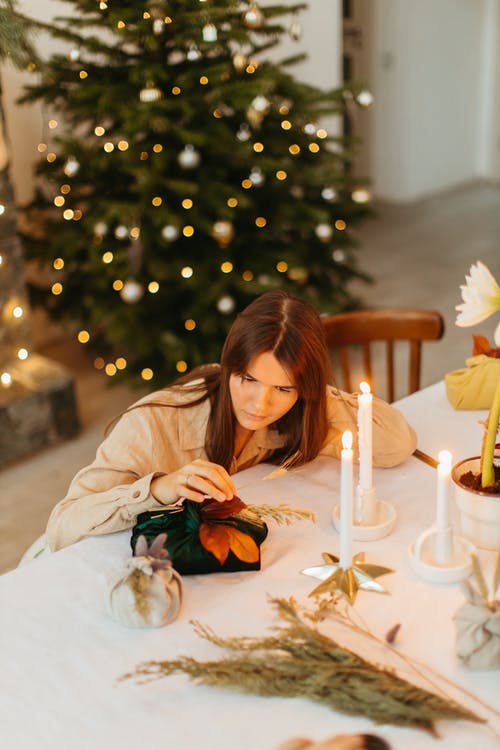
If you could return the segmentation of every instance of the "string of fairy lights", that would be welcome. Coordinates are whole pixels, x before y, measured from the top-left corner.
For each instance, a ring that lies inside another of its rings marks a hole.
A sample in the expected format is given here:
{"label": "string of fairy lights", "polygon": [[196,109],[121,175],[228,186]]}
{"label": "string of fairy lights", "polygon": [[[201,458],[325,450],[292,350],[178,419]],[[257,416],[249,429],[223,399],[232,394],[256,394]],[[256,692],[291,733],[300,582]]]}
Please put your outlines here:
{"label": "string of fairy lights", "polygon": [[[327,130],[311,122],[299,127],[295,126],[291,117],[289,104],[284,102],[278,109],[281,118],[281,128],[292,136],[288,151],[291,158],[298,158],[305,147],[312,156],[321,152],[321,142],[329,136]],[[83,208],[71,205],[71,180],[79,173],[80,165],[75,156],[68,156],[63,166],[64,179],[52,201],[56,209],[60,209],[62,221],[79,222],[83,217]],[[145,293],[154,295],[160,291],[160,281],[152,278],[145,287],[132,276],[128,278],[116,277],[111,284],[113,291],[119,294],[124,304],[137,304]],[[270,110],[271,104],[265,96],[259,95],[253,99],[246,112],[247,123],[242,123],[235,137],[242,143],[252,140],[253,134]],[[97,140],[102,139],[103,155],[126,153],[135,147],[126,138],[109,134],[105,123],[95,125],[93,133]],[[284,184],[288,177],[287,170],[279,168],[270,176],[256,163],[241,183],[242,190],[258,189],[268,178]],[[167,243],[173,243],[181,236],[191,239],[198,229],[189,219],[184,222],[164,224],[160,234]],[[252,75],[258,70],[259,62],[251,56],[251,50],[245,48],[235,50],[231,62],[238,73]],[[212,235],[221,248],[229,247],[234,234],[233,222],[224,218],[213,222]],[[113,233],[116,240],[131,242],[140,254],[140,225],[129,226],[126,222],[115,225]],[[186,143],[176,157],[182,170],[194,169],[200,164],[201,155],[192,144]],[[126,357],[119,356],[110,361],[101,356],[96,356],[93,366],[110,377],[127,367]],[[320,222],[313,230],[320,241],[331,242],[335,232],[343,232],[348,226],[340,217],[334,223]],[[102,264],[113,267],[115,252],[105,247],[108,228],[105,222],[99,220],[94,227],[94,238],[104,244],[101,256]],[[250,29],[258,29],[264,22],[263,14],[256,2],[250,2],[242,14],[242,23]],[[64,292],[65,259],[57,256],[52,262],[55,279],[51,286],[51,295],[58,296]],[[169,16],[159,15],[154,9],[143,12],[143,19],[152,21],[153,33],[160,34],[172,20]],[[165,94],[152,81],[148,81],[139,93],[140,102],[155,102]],[[286,260],[278,260],[275,265],[276,270],[294,280],[299,280],[305,269],[290,267]],[[162,153],[168,146],[158,140],[149,151],[139,147],[138,160],[146,161]],[[203,55],[193,41],[186,52],[178,50],[170,53],[173,62],[181,55],[190,60],[199,60]],[[218,34],[216,25],[208,19],[200,31],[205,42],[216,42]],[[37,145],[38,154],[44,154],[48,164],[56,164],[59,156],[43,141]],[[228,294],[223,294],[216,305],[222,314],[230,314],[234,308],[234,302]],[[368,203],[372,198],[367,188],[359,187],[351,193],[352,200],[358,203]],[[356,96],[356,103],[363,108],[371,107],[373,100],[371,93],[365,89]],[[334,202],[337,198],[336,188],[326,184],[321,194],[325,202]],[[188,217],[195,204],[192,196],[180,197],[180,205]],[[87,345],[93,336],[85,327],[75,333],[79,344]],[[179,268],[180,279],[188,280],[196,273],[196,269],[187,264]],[[219,119],[235,113],[229,108],[219,105],[212,112],[214,118]],[[229,209],[238,210],[239,202],[237,195],[227,195],[223,199]],[[265,150],[265,143],[257,139],[250,145],[257,159]],[[254,220],[256,229],[265,230],[270,218],[259,214]],[[220,273],[229,274],[234,271],[233,263],[228,259],[220,261]],[[290,28],[290,36],[296,40],[301,36],[301,25],[294,19]],[[192,332],[197,328],[197,321],[188,316],[184,322],[185,331]],[[83,64],[76,74],[83,86],[90,75]],[[12,381],[12,372],[4,371],[0,376],[1,384],[8,388]],[[165,200],[161,195],[150,195],[152,208],[160,208]],[[142,380],[149,381],[155,376],[151,367],[144,367],[141,373]],[[47,122],[48,132],[54,132],[61,124],[52,116]],[[254,279],[254,272],[248,268],[241,272],[242,281],[249,282]],[[331,251],[333,258],[338,263],[344,259],[344,251],[338,248]],[[67,59],[77,63],[80,58],[80,50],[71,49]],[[188,363],[180,358],[176,363],[177,372],[182,373],[188,369]],[[183,96],[181,86],[174,85],[170,88],[172,96]],[[199,76],[199,86],[210,86],[209,77],[204,74]],[[20,305],[12,308],[12,319],[24,314]],[[26,359],[28,355],[27,347],[19,347],[18,359]],[[111,3],[101,0],[98,7],[104,11]],[[125,21],[118,21],[116,27],[118,31],[126,28]],[[308,144],[296,142],[308,136]],[[0,255],[0,273],[5,263]],[[293,137],[300,129],[300,138]]]}

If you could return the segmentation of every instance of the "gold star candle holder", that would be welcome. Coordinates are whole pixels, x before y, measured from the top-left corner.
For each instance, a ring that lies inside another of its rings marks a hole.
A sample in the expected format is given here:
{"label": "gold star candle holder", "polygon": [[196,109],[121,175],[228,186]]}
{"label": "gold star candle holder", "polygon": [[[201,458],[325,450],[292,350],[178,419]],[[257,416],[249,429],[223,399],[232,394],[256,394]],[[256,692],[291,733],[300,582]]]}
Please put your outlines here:
{"label": "gold star candle holder", "polygon": [[338,556],[324,552],[322,556],[324,561],[323,565],[308,568],[301,570],[302,574],[321,580],[320,584],[310,592],[309,596],[318,596],[322,594],[338,591],[345,595],[350,604],[354,603],[359,589],[385,594],[390,593],[376,579],[383,575],[394,572],[391,568],[365,562],[365,556],[363,552],[356,554],[352,560],[352,566],[345,568],[340,567]]}

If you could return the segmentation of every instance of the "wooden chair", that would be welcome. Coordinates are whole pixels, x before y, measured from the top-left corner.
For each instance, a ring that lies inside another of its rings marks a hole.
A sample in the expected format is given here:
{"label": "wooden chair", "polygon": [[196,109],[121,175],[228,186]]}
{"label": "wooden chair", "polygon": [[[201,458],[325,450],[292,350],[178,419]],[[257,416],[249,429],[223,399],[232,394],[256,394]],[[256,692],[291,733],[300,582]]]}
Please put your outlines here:
{"label": "wooden chair", "polygon": [[362,379],[367,380],[374,391],[372,346],[373,342],[385,342],[385,372],[387,380],[387,401],[392,402],[395,397],[395,341],[407,341],[409,346],[408,366],[409,374],[407,394],[417,391],[420,386],[421,360],[422,341],[441,339],[444,332],[444,321],[439,311],[404,308],[393,309],[362,310],[322,317],[328,345],[333,354],[338,350],[339,362],[343,383],[338,386],[349,392],[357,390],[359,382],[353,387],[353,345],[358,345],[362,355]]}

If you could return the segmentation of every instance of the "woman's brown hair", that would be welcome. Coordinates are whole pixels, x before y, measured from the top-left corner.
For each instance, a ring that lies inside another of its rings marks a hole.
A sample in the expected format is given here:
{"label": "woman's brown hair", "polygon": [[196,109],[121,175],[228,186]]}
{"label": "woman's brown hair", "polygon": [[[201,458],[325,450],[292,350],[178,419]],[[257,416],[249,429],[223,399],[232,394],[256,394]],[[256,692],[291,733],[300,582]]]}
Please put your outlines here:
{"label": "woman's brown hair", "polygon": [[208,459],[229,469],[234,455],[235,423],[229,388],[230,375],[244,375],[251,360],[264,352],[272,352],[290,377],[298,392],[298,399],[290,411],[271,427],[277,429],[285,438],[285,445],[269,459],[273,462],[285,463],[289,466],[303,464],[317,456],[324,442],[328,430],[326,400],[326,388],[331,379],[330,360],[321,319],[313,306],[281,290],[273,290],[260,295],[238,315],[228,333],[222,350],[220,367],[210,365],[199,367],[176,381],[174,385],[180,385],[193,391],[193,399],[181,405],[185,408],[210,398],[211,409],[205,441],[205,448]]}

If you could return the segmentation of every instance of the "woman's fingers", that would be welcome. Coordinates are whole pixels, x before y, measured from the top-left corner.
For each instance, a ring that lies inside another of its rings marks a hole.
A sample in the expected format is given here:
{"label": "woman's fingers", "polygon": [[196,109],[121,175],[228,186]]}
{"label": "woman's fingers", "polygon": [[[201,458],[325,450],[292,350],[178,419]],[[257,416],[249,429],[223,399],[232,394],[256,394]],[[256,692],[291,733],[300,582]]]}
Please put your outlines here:
{"label": "woman's fingers", "polygon": [[198,459],[183,468],[185,475],[184,486],[187,490],[186,498],[197,500],[202,500],[206,497],[212,497],[221,502],[232,499],[236,492],[234,484],[230,476],[222,466],[202,459]]}

